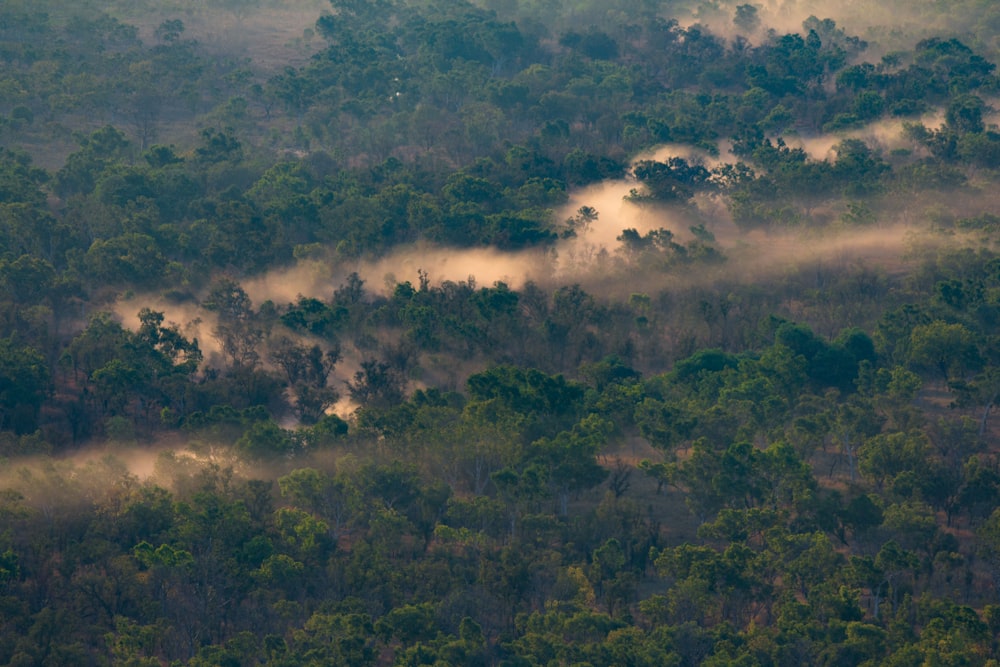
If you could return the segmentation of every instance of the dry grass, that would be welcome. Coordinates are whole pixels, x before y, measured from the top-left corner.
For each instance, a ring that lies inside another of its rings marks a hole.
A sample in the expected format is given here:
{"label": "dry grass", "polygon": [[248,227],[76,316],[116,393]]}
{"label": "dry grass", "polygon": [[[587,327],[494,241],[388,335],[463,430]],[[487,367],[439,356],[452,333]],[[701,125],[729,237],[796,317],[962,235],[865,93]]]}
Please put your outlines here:
{"label": "dry grass", "polygon": [[[658,482],[637,468],[642,459],[657,462],[663,461],[663,453],[653,447],[643,438],[633,437],[602,452],[599,459],[602,465],[613,473],[619,463],[624,464],[629,472],[628,487],[622,497],[638,503],[650,521],[659,526],[661,534],[667,543],[674,544],[696,541],[700,522],[686,505],[683,493],[666,485],[658,491]],[[602,492],[608,487],[605,483],[601,488]]]}
{"label": "dry grass", "polygon": [[207,55],[219,59],[250,60],[254,68],[265,73],[279,71],[288,66],[297,67],[307,62],[312,55],[324,47],[324,39],[315,33],[315,25],[326,4],[318,2],[304,1],[287,3],[276,7],[263,8],[244,17],[229,12],[199,7],[181,12],[168,10],[121,19],[139,28],[142,40],[147,44],[156,44],[155,30],[163,21],[177,19],[184,23],[183,38],[196,41]]}

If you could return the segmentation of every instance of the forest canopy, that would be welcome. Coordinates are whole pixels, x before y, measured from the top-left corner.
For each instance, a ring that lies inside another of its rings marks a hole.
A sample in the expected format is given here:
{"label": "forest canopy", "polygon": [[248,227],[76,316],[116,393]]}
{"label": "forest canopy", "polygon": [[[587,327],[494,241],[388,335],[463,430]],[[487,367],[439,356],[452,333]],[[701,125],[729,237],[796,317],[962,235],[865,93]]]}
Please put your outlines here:
{"label": "forest canopy", "polygon": [[469,0],[64,2],[11,0],[0,5],[0,665],[26,665],[982,665],[1000,662],[1000,449],[993,411],[1000,392],[1000,279],[998,10],[991,2],[885,4],[860,15],[855,3]]}

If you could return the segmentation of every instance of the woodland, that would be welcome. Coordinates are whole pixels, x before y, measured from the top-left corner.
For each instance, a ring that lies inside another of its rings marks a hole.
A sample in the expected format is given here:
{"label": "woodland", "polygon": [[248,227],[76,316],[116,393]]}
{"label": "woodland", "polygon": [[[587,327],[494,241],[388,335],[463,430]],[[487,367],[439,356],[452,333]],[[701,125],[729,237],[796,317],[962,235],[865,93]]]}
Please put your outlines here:
{"label": "woodland", "polygon": [[0,18],[0,666],[617,666],[1000,666],[1000,378],[1000,5],[984,0],[867,3],[632,0],[204,0],[5,0]]}

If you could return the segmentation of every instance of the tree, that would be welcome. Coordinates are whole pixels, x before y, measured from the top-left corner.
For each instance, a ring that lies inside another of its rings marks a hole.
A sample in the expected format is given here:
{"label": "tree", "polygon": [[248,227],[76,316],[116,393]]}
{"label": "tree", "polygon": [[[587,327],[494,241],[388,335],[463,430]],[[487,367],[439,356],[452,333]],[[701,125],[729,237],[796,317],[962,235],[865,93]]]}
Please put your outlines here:
{"label": "tree", "polygon": [[297,451],[298,444],[295,438],[287,431],[271,420],[264,420],[253,423],[250,427],[235,443],[236,449],[250,458],[259,459],[265,459],[283,457],[289,457]]}
{"label": "tree", "polygon": [[355,373],[353,381],[348,382],[348,388],[351,398],[363,407],[378,408],[387,408],[397,404],[403,400],[406,382],[404,377],[388,363],[374,359],[366,359],[361,362],[361,369]]}
{"label": "tree", "polygon": [[156,240],[147,234],[128,233],[109,239],[96,239],[88,250],[84,259],[88,276],[111,284],[124,285],[131,284],[142,288],[164,280],[168,262],[161,251]]}
{"label": "tree", "polygon": [[876,435],[866,440],[859,450],[858,459],[861,472],[872,478],[880,492],[886,483],[891,484],[893,480],[904,473],[925,470],[931,451],[931,447],[924,434],[917,432],[897,432]]}
{"label": "tree", "polygon": [[989,566],[995,590],[1000,590],[1000,509],[995,509],[980,527],[976,532],[977,549]]}
{"label": "tree", "polygon": [[78,137],[81,149],[67,158],[66,163],[56,174],[55,183],[56,191],[62,196],[69,196],[75,194],[89,194],[95,187],[105,169],[126,157],[131,144],[122,132],[109,125],[85,137]]}
{"label": "tree", "polygon": [[323,416],[326,410],[339,400],[339,393],[335,388],[328,386],[328,379],[340,357],[339,346],[324,353],[317,343],[309,347],[293,343],[290,339],[283,337],[271,346],[271,359],[283,369],[289,384],[295,397],[295,406],[303,423],[309,425],[317,423]]}
{"label": "tree", "polygon": [[595,550],[592,555],[589,577],[598,595],[604,598],[606,610],[609,616],[614,617],[617,608],[626,606],[634,593],[638,582],[634,572],[626,568],[626,557],[621,545],[617,539],[611,538]]}
{"label": "tree", "polygon": [[550,376],[534,368],[527,369],[504,365],[494,367],[470,376],[467,381],[470,401],[493,402],[524,419],[521,434],[529,442],[542,436],[550,436],[571,427],[578,418],[584,396],[583,385],[567,380],[563,375]]}
{"label": "tree", "polygon": [[671,157],[666,162],[650,161],[639,161],[633,168],[635,178],[647,188],[644,194],[634,190],[628,196],[632,201],[650,201],[670,203],[684,203],[691,199],[698,191],[709,186],[711,173],[707,168],[697,164],[690,164],[683,157]]}
{"label": "tree", "polygon": [[967,381],[959,380],[951,382],[950,386],[957,396],[956,405],[963,407],[979,407],[982,411],[978,423],[978,434],[981,439],[987,431],[989,417],[1000,395],[1000,368],[991,365],[986,367],[974,377]]}
{"label": "tree", "polygon": [[612,429],[612,425],[596,415],[589,415],[569,431],[562,431],[551,439],[544,438],[533,443],[527,453],[530,460],[537,461],[548,468],[547,478],[554,487],[558,498],[560,514],[566,516],[568,509],[569,494],[593,487],[602,482],[608,475],[608,471],[597,463],[596,454],[601,449]]}
{"label": "tree", "polygon": [[188,383],[192,375],[199,370],[202,354],[197,340],[188,340],[174,324],[166,325],[163,313],[145,308],[138,313],[139,327],[135,332],[128,331],[105,314],[94,317],[85,331],[72,342],[67,352],[75,370],[82,368],[87,374],[100,415],[106,418],[131,416],[135,427],[152,428],[154,423],[165,417],[166,423],[177,424],[193,407],[189,402]]}
{"label": "tree", "polygon": [[11,429],[18,435],[36,431],[39,411],[49,389],[49,371],[42,355],[36,350],[28,346],[18,345],[12,337],[0,338],[0,430]]}
{"label": "tree", "polygon": [[979,96],[967,94],[954,98],[948,106],[945,116],[946,128],[960,134],[975,133],[982,133],[984,129],[983,114],[986,104]]}
{"label": "tree", "polygon": [[265,336],[265,330],[253,308],[251,299],[240,285],[230,278],[219,280],[202,303],[202,307],[216,314],[217,320],[213,332],[229,362],[232,369],[252,371],[259,363],[260,357],[259,347]]}
{"label": "tree", "polygon": [[946,385],[951,378],[956,373],[961,379],[968,370],[977,370],[981,362],[974,334],[963,325],[958,323],[950,324],[941,320],[936,320],[927,324],[914,327],[910,336],[910,363],[919,368],[929,368],[938,372]]}
{"label": "tree", "polygon": [[872,592],[872,614],[877,620],[880,616],[881,604],[884,599],[891,601],[893,613],[901,601],[900,592],[901,585],[906,577],[913,574],[918,564],[918,560],[915,554],[902,548],[895,540],[889,540],[882,547],[874,559],[874,574]]}
{"label": "tree", "polygon": [[317,612],[308,619],[302,628],[294,631],[289,649],[289,658],[296,663],[314,661],[318,663],[352,665],[359,667],[377,664],[374,627],[371,617],[366,614],[350,613],[321,613]]}
{"label": "tree", "polygon": [[281,495],[297,506],[314,513],[326,520],[330,528],[330,537],[336,542],[347,527],[349,520],[357,510],[357,504],[360,500],[356,486],[344,475],[330,476],[315,468],[299,468],[278,479]]}
{"label": "tree", "polygon": [[[833,176],[841,181],[843,194],[855,197],[867,196],[879,192],[883,175],[892,169],[881,157],[862,141],[857,139],[848,139],[843,141],[835,147],[837,155],[833,168]],[[869,109],[865,113],[872,113]]]}
{"label": "tree", "polygon": [[650,444],[666,452],[668,456],[673,457],[673,450],[679,445],[689,439],[693,432],[697,420],[676,402],[661,401],[653,398],[645,398],[635,408],[634,418],[640,433]]}

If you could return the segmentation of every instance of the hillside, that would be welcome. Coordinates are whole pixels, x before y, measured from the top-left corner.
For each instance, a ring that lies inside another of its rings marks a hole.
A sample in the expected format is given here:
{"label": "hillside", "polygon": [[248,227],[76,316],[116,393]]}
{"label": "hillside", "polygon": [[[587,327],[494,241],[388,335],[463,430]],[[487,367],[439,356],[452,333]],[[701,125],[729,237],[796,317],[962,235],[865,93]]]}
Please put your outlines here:
{"label": "hillside", "polygon": [[1000,655],[1000,448],[994,406],[1000,393],[1000,278],[998,10],[990,3],[633,2],[254,0],[73,3],[11,0],[0,12],[0,665],[914,665],[996,665]]}

